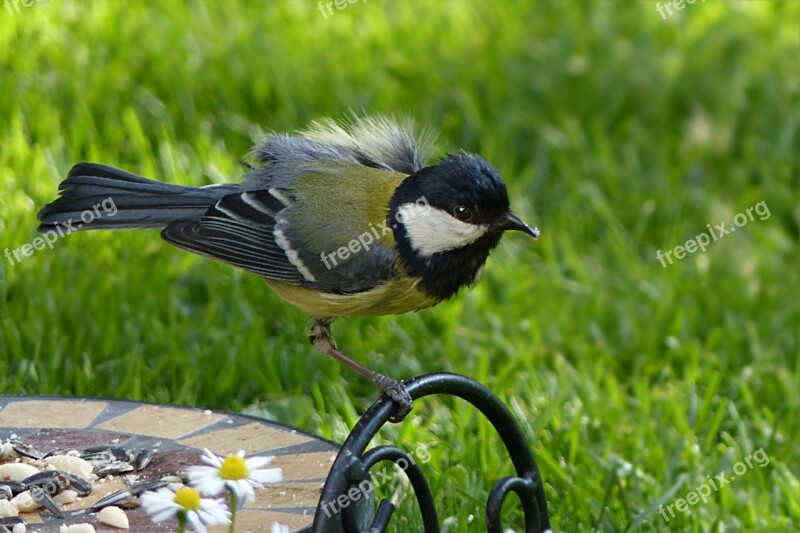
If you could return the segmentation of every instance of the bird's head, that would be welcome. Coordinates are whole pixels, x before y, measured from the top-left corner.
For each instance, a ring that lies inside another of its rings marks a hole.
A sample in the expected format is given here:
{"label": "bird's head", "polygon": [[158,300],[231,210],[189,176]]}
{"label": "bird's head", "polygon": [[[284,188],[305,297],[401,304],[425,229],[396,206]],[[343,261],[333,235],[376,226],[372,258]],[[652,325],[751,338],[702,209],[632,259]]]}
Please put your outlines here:
{"label": "bird's head", "polygon": [[457,155],[448,156],[436,165],[423,168],[405,179],[399,186],[390,203],[390,216],[399,253],[410,273],[423,278],[423,288],[434,295],[446,298],[451,296],[463,286],[471,284],[491,251],[498,243],[503,233],[508,230],[521,231],[537,239],[539,230],[530,227],[510,211],[506,186],[494,168],[481,157],[463,152]]}

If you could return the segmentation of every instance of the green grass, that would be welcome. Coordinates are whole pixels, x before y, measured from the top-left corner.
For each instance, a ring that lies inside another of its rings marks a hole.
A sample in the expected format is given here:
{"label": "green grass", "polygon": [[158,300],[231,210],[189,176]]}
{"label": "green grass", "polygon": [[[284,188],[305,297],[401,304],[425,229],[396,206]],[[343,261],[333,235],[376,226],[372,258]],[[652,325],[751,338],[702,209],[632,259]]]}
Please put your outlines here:
{"label": "green grass", "polygon": [[[265,130],[293,130],[315,118],[359,112],[409,114],[440,131],[441,148],[479,152],[507,179],[515,210],[544,232],[538,242],[508,235],[491,258],[483,280],[474,290],[434,309],[401,317],[343,320],[334,327],[340,345],[377,370],[402,378],[437,370],[470,375],[496,392],[520,419],[543,473],[554,529],[564,531],[680,531],[797,530],[800,526],[800,273],[800,70],[798,66],[800,1],[697,2],[663,21],[652,2],[549,1],[511,0],[500,2],[370,0],[323,18],[314,1],[224,2],[103,2],[46,0],[12,15],[0,5],[0,253],[34,239],[37,209],[55,196],[57,184],[74,162],[99,161],[175,183],[202,184],[239,179],[239,160]],[[370,384],[309,348],[304,315],[281,301],[256,277],[169,247],[154,231],[75,234],[15,265],[0,258],[0,393],[116,397],[254,412],[340,442],[376,395]],[[447,531],[480,531],[487,489],[512,469],[490,427],[462,402],[433,398],[419,402],[407,424],[382,431],[386,441],[430,444],[434,459],[425,465]],[[762,447],[770,459],[667,523],[657,511]],[[771,213],[666,268],[655,257],[764,200]],[[414,504],[407,499],[396,518],[395,532],[418,530]],[[510,527],[522,528],[513,496],[505,506]]]}

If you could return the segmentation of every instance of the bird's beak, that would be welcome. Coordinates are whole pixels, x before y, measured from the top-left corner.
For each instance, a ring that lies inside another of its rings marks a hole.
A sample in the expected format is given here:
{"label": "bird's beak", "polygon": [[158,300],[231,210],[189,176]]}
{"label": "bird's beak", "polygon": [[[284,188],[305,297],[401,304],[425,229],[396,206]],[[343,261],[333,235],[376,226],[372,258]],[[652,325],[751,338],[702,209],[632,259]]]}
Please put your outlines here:
{"label": "bird's beak", "polygon": [[535,239],[539,237],[540,233],[538,228],[532,228],[518,217],[510,211],[509,211],[503,215],[498,223],[498,227],[504,231],[509,230],[514,230],[523,232],[529,235]]}

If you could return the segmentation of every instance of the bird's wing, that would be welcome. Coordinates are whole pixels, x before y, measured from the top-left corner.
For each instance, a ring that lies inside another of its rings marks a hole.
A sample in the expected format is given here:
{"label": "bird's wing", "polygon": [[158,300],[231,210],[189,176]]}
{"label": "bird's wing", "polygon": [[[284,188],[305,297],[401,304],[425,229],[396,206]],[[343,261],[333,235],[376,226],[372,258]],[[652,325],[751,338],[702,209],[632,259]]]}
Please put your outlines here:
{"label": "bird's wing", "polygon": [[175,246],[231,264],[269,279],[332,293],[355,293],[370,289],[391,279],[396,254],[390,225],[385,220],[388,200],[401,175],[341,161],[319,162],[296,178],[291,189],[274,188],[244,191],[225,196],[209,209],[199,221],[184,221],[171,224],[162,232],[162,238]]}

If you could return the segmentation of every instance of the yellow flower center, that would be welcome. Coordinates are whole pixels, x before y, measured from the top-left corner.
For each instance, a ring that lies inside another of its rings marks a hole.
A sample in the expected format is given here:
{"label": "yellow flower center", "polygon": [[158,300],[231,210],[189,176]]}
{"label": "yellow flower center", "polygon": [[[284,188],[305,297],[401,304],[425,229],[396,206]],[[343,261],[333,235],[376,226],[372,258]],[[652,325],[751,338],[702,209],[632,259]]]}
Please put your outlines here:
{"label": "yellow flower center", "polygon": [[245,460],[237,455],[228,455],[223,461],[219,470],[219,474],[222,479],[229,480],[236,480],[247,479],[249,474]]}
{"label": "yellow flower center", "polygon": [[176,491],[174,501],[186,510],[192,510],[196,511],[201,509],[201,497],[198,491],[190,487],[184,486]]}

